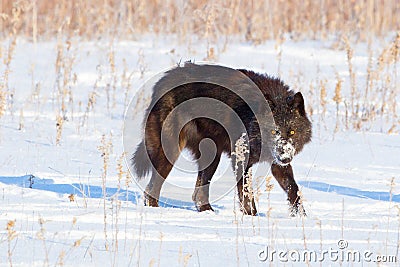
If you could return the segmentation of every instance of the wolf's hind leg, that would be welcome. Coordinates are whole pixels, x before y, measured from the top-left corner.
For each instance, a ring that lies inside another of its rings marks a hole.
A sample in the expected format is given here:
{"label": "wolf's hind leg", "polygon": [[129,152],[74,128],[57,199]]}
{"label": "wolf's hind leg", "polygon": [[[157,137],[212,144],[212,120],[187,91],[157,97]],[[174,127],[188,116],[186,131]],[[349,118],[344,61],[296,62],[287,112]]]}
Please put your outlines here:
{"label": "wolf's hind leg", "polygon": [[153,156],[150,155],[152,164],[153,164],[152,171],[152,175],[150,180],[146,188],[144,193],[145,201],[145,206],[159,207],[159,202],[160,192],[163,184],[168,175],[172,169],[174,163],[179,155],[177,150],[172,156],[171,163],[168,158],[165,156],[164,151],[160,148],[159,150],[152,153]]}
{"label": "wolf's hind leg", "polygon": [[[199,166],[199,170],[195,189],[192,198],[196,206],[197,210],[201,212],[208,210],[213,210],[209,202],[209,189],[211,180],[217,168],[220,161],[221,153],[217,152],[215,156],[213,152],[208,155],[204,155],[211,150],[205,150],[201,157],[198,161]],[[211,156],[214,156],[214,159],[212,160]],[[207,166],[207,162],[209,165]]]}

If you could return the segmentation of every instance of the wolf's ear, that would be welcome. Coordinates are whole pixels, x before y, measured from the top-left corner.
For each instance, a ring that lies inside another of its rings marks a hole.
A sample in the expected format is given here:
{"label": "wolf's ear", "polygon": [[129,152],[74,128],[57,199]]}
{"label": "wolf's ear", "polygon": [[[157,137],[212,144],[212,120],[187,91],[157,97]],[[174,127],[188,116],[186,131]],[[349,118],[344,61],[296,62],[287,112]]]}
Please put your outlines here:
{"label": "wolf's ear", "polygon": [[295,94],[293,98],[293,108],[298,111],[301,116],[306,116],[304,103],[304,99],[301,93],[299,92]]}

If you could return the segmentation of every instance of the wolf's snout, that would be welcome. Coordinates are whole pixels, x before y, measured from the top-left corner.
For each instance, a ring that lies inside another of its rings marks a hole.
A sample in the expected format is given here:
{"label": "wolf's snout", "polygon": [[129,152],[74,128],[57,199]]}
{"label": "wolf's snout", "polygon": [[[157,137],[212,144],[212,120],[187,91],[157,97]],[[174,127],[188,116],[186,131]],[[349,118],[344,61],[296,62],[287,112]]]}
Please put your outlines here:
{"label": "wolf's snout", "polygon": [[292,160],[295,154],[295,149],[291,142],[289,142],[285,140],[279,139],[276,144],[275,146],[274,153],[274,159],[276,163],[283,166],[288,165]]}
{"label": "wolf's snout", "polygon": [[277,165],[285,166],[287,165],[292,161],[293,157],[289,157],[285,155],[276,154],[278,155],[274,155],[274,159],[275,163],[279,164]]}

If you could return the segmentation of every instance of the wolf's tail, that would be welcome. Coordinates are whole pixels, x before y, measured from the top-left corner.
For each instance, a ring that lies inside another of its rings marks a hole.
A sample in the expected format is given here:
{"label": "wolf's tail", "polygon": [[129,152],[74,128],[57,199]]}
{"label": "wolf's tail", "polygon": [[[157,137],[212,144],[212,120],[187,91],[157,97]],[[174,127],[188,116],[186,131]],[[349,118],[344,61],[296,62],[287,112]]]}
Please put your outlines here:
{"label": "wolf's tail", "polygon": [[143,141],[137,146],[137,148],[131,160],[132,165],[136,174],[137,174],[137,179],[139,180],[144,177],[148,174],[151,168],[151,165],[149,157],[147,154],[146,148]]}

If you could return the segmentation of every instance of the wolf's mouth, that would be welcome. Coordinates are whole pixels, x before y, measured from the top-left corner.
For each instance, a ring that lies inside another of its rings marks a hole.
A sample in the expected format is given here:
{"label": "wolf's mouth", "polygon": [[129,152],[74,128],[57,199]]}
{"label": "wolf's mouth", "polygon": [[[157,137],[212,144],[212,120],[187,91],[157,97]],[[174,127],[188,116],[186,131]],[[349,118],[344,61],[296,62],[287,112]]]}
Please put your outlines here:
{"label": "wolf's mouth", "polygon": [[289,165],[292,159],[288,158],[280,159],[279,156],[275,155],[274,154],[274,158],[273,163],[277,164],[281,166],[285,166]]}

